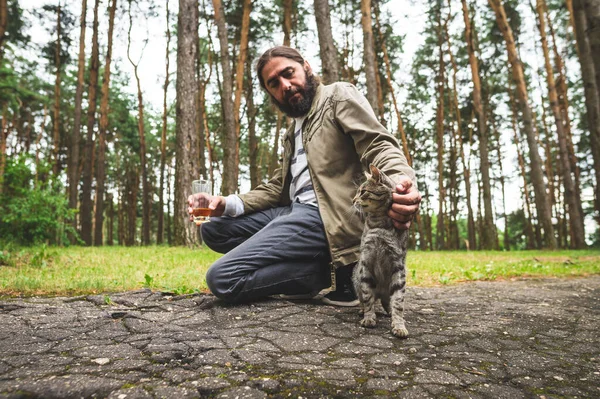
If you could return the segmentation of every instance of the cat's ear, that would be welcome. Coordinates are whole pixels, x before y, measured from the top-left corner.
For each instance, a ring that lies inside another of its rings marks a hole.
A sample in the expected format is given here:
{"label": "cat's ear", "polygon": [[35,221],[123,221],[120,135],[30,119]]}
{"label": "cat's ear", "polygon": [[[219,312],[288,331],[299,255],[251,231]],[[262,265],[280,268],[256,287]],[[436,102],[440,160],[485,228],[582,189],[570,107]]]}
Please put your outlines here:
{"label": "cat's ear", "polygon": [[379,182],[381,181],[381,174],[379,170],[375,165],[371,164],[370,166],[371,176],[374,181]]}

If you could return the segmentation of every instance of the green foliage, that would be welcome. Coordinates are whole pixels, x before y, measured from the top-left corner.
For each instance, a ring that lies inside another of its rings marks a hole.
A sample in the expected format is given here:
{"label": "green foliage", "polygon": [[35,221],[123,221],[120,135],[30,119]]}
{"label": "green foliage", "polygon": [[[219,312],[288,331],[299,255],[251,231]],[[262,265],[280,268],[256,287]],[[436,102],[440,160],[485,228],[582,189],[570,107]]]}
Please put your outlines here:
{"label": "green foliage", "polygon": [[[76,233],[70,224],[75,212],[68,207],[68,201],[61,192],[61,185],[48,182],[36,181],[36,177],[31,170],[31,159],[25,156],[15,158],[8,158],[4,178],[2,194],[0,196],[0,240],[25,245],[45,243],[62,245],[71,243],[69,236],[75,237]],[[46,256],[42,252],[35,261],[42,265],[46,259]],[[43,172],[43,167],[37,173]]]}

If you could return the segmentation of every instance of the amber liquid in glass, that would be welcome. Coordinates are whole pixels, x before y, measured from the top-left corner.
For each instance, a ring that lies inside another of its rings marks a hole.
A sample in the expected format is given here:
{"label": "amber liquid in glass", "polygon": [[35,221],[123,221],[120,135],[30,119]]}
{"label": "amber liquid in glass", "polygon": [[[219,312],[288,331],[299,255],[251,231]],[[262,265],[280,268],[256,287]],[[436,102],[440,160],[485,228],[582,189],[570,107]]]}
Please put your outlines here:
{"label": "amber liquid in glass", "polygon": [[197,226],[201,225],[201,224],[209,221],[209,217],[211,212],[211,209],[207,208],[194,208],[193,211],[193,219],[195,223]]}

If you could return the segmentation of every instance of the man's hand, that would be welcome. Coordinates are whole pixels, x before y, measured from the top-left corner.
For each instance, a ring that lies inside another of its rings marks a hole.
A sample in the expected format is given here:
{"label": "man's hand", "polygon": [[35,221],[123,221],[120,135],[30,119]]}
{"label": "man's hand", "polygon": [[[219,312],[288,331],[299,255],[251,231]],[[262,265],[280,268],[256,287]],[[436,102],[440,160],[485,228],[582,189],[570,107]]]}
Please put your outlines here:
{"label": "man's hand", "polygon": [[396,192],[392,194],[393,203],[388,214],[393,221],[395,228],[402,230],[406,230],[410,227],[412,219],[419,209],[419,205],[421,201],[421,195],[410,179],[405,176],[401,176],[399,184],[396,187]]}
{"label": "man's hand", "polygon": [[208,208],[212,210],[210,216],[218,217],[222,215],[225,209],[225,205],[226,201],[224,196],[210,196],[205,193],[197,193],[189,196],[188,199],[188,204],[189,222],[193,221],[193,209],[195,208],[204,207],[201,205],[208,203]]}

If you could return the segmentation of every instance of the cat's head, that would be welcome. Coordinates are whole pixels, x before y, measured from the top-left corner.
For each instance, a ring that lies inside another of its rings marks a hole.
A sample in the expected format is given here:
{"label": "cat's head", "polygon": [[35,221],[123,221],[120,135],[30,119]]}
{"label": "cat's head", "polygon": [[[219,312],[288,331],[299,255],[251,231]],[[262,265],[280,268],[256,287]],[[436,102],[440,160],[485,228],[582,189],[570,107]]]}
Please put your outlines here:
{"label": "cat's head", "polygon": [[371,163],[370,168],[370,174],[366,172],[367,180],[358,187],[356,195],[353,200],[354,205],[359,209],[361,209],[366,213],[383,213],[387,212],[391,205],[392,201],[392,195],[395,185],[387,176]]}

